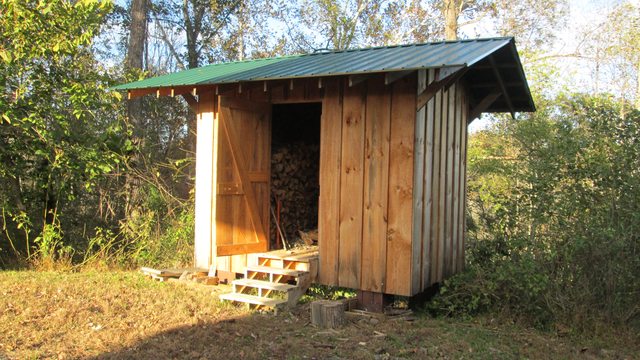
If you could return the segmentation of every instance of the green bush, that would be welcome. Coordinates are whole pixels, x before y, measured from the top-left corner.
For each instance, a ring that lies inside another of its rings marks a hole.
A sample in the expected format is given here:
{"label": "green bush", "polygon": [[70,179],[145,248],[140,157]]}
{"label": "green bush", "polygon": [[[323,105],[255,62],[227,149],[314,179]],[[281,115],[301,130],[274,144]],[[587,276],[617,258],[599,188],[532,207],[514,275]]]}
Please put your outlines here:
{"label": "green bush", "polygon": [[637,327],[640,323],[640,220],[640,112],[606,98],[575,95],[555,99],[552,105],[544,105],[536,114],[517,120],[501,118],[492,129],[470,136],[469,149],[469,188],[467,250],[468,270],[444,282],[440,293],[429,305],[429,309],[437,314],[467,316],[485,312],[505,313],[540,327],[546,327],[557,322],[571,325],[577,332],[589,329],[599,323]]}

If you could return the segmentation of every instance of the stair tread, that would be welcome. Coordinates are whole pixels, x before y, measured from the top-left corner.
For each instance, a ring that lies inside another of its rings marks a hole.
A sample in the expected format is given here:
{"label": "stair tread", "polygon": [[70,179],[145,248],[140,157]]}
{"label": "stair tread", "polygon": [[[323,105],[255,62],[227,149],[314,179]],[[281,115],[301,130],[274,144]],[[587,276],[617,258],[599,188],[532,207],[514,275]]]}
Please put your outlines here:
{"label": "stair tread", "polygon": [[248,266],[246,271],[248,271],[277,274],[277,275],[298,276],[306,272],[304,271],[289,269],[276,268],[267,266]]}
{"label": "stair tread", "polygon": [[285,299],[276,299],[245,294],[237,293],[228,293],[219,295],[219,298],[222,300],[234,301],[248,303],[256,305],[270,306],[272,307],[277,305],[288,301]]}
{"label": "stair tread", "polygon": [[294,261],[299,262],[304,262],[308,263],[310,260],[319,258],[318,251],[316,250],[307,250],[309,251],[293,252],[281,251],[277,251],[265,253],[261,253],[257,255],[258,258],[278,260]]}
{"label": "stair tread", "polygon": [[257,280],[251,279],[240,279],[232,281],[234,285],[246,286],[271,290],[282,291],[286,291],[297,286],[283,283],[274,283],[266,281]]}

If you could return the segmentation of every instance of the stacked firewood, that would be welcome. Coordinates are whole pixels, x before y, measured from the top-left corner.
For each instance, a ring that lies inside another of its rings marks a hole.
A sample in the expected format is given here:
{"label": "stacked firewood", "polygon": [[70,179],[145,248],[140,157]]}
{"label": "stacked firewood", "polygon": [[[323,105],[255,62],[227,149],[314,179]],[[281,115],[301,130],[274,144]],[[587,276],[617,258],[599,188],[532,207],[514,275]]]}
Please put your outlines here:
{"label": "stacked firewood", "polygon": [[[319,188],[319,145],[299,143],[274,145],[272,149],[271,168],[271,202],[273,209],[280,221],[280,227],[290,246],[301,243],[299,231],[306,231],[316,229],[317,225]],[[278,231],[275,219],[271,216],[271,236],[272,244],[275,244]]]}

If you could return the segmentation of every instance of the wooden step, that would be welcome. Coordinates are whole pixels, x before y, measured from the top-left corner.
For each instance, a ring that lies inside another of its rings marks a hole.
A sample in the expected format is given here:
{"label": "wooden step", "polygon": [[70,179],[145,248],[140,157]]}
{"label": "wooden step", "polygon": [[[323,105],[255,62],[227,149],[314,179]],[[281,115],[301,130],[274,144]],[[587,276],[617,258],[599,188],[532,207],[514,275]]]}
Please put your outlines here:
{"label": "wooden step", "polygon": [[288,302],[286,299],[276,299],[256,296],[238,293],[219,294],[219,298],[222,300],[233,301],[247,303],[255,305],[274,307],[280,304]]}
{"label": "wooden step", "polygon": [[248,266],[246,269],[246,273],[253,272],[269,274],[278,275],[283,275],[287,276],[298,277],[299,275],[304,273],[304,271],[293,270],[289,269],[276,268],[264,266]]}
{"label": "wooden step", "polygon": [[307,262],[311,259],[315,259],[319,257],[317,250],[309,250],[297,252],[293,251],[294,252],[284,251],[280,250],[271,252],[257,254],[257,258],[268,259],[273,259],[294,261],[301,262]]}
{"label": "wooden step", "polygon": [[287,291],[296,287],[297,286],[283,283],[276,283],[264,281],[249,279],[239,279],[233,281],[233,286],[243,286],[262,289],[278,291]]}

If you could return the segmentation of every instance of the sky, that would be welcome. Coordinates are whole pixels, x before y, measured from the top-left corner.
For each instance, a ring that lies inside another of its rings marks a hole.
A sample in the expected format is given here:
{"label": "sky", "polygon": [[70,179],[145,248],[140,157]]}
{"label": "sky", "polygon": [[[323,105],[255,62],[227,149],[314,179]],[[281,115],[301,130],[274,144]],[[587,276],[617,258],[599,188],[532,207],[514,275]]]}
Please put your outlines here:
{"label": "sky", "polygon": [[[574,53],[580,39],[577,35],[592,24],[600,19],[623,0],[569,0],[569,14],[566,26],[559,31],[557,40],[553,49],[550,50],[550,54],[556,55],[569,54]],[[556,59],[556,64],[562,77],[558,83],[565,84],[577,89],[590,89],[592,87],[591,70],[584,60],[568,57],[563,57]],[[469,127],[469,132],[474,132],[487,128],[491,123],[491,117],[484,115],[483,117],[472,122]],[[640,5],[640,0],[631,0],[630,2],[636,6]]]}

